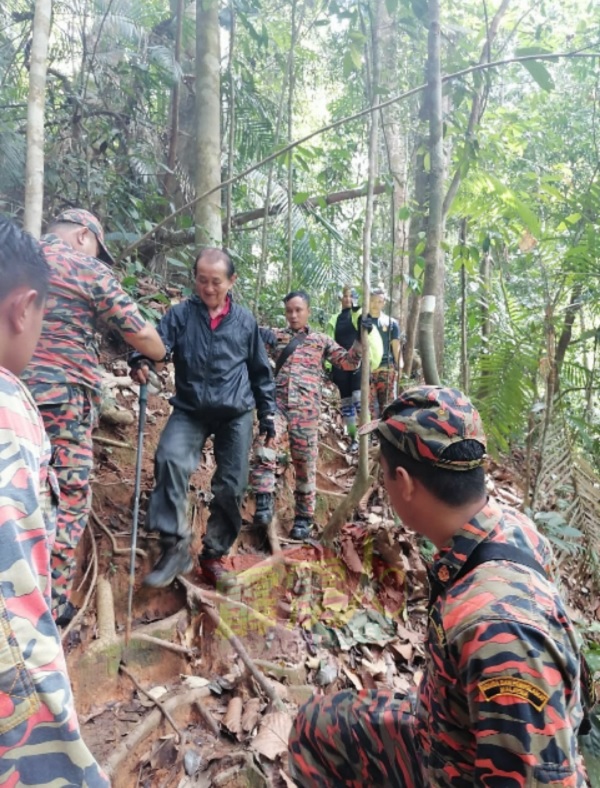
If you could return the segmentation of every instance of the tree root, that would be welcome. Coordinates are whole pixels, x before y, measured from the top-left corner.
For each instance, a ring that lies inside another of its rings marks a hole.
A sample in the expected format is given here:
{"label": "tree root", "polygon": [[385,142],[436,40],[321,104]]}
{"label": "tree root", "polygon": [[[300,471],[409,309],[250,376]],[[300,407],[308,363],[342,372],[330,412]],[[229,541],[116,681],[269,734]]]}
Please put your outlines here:
{"label": "tree root", "polygon": [[321,543],[327,547],[331,547],[340,530],[346,521],[349,514],[358,504],[363,498],[377,477],[376,469],[378,464],[373,462],[369,469],[368,475],[364,478],[357,474],[353,486],[337,507],[323,531],[321,537]]}
{"label": "tree root", "polygon": [[[90,516],[94,521],[104,532],[110,539],[114,555],[125,555],[129,556],[132,551],[128,548],[118,548],[116,541],[115,536],[101,520],[93,508],[90,511]],[[140,548],[136,548],[136,555],[146,559],[148,556],[147,552]]]}
{"label": "tree root", "polygon": [[191,649],[185,646],[168,641],[161,638],[154,637],[150,635],[142,633],[137,633],[133,630],[129,639],[146,642],[153,644],[182,655],[192,658],[196,655],[197,651],[193,648]]}
{"label": "tree root", "polygon": [[179,744],[183,743],[185,736],[179,729],[170,713],[163,703],[158,699],[153,697],[150,693],[143,688],[133,674],[121,663],[118,669],[127,676],[135,686],[139,693],[140,692],[153,702],[162,713],[175,732],[177,737],[177,743]]}
{"label": "tree root", "polygon": [[281,553],[281,545],[278,533],[278,518],[275,513],[267,527],[267,535],[272,554],[275,555]]}
{"label": "tree root", "polygon": [[216,721],[212,715],[204,705],[199,698],[193,702],[202,718],[211,732],[216,737],[220,737],[220,730],[219,725]]}
{"label": "tree root", "polygon": [[68,635],[83,616],[88,606],[97,583],[98,573],[98,562],[97,549],[94,537],[94,533],[91,522],[88,522],[87,529],[91,542],[92,548],[92,558],[93,568],[92,579],[82,606],[77,612],[65,628],[61,635],[61,642],[64,643]]}
{"label": "tree root", "polygon": [[104,436],[94,435],[93,437],[93,441],[100,444],[109,446],[111,447],[128,449],[129,450],[133,450],[134,448],[131,444],[119,441],[113,439],[105,438]]}
{"label": "tree root", "polygon": [[327,450],[345,459],[346,461],[348,455],[344,453],[339,450],[334,448],[327,444],[319,440],[318,445]]}
{"label": "tree root", "polygon": [[283,711],[284,707],[273,686],[257,667],[239,638],[233,632],[227,623],[219,616],[212,603],[206,598],[201,591],[182,576],[178,576],[178,579],[186,590],[188,597],[200,603],[204,612],[211,621],[216,629],[227,639],[257,683],[271,701],[277,710]]}
{"label": "tree root", "polygon": [[[148,714],[127,736],[114,751],[103,766],[109,777],[114,777],[122,767],[127,758],[138,745],[160,725],[163,715],[160,710],[156,709]],[[190,706],[195,703],[210,695],[210,690],[206,687],[193,690],[187,689],[169,698],[162,703],[163,708],[171,714],[175,712],[180,706]]]}

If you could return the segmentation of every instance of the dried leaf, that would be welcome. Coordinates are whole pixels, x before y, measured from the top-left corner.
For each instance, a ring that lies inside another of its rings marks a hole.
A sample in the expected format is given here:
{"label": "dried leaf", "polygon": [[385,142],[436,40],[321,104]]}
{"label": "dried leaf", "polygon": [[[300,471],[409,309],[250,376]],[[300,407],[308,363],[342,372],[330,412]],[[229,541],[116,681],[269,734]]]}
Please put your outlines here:
{"label": "dried leaf", "polygon": [[363,685],[359,677],[352,671],[344,665],[342,665],[341,669],[343,673],[351,682],[357,691],[363,690]]}
{"label": "dried leaf", "polygon": [[249,733],[255,728],[260,716],[260,709],[261,703],[258,698],[252,698],[246,703],[241,720],[241,726],[244,732]]}
{"label": "dried leaf", "polygon": [[406,662],[410,664],[414,651],[414,646],[410,643],[401,644],[397,643],[391,643],[390,647],[394,654]]}
{"label": "dried leaf", "polygon": [[373,662],[367,659],[362,659],[361,664],[368,672],[374,679],[381,676],[385,676],[387,672],[387,667],[384,659],[380,659]]}
{"label": "dried leaf", "polygon": [[237,736],[241,733],[242,701],[241,697],[237,696],[230,700],[226,713],[221,723],[233,734]]}
{"label": "dried leaf", "polygon": [[347,609],[349,600],[348,595],[341,593],[338,589],[329,587],[324,589],[323,594],[323,607],[328,610],[334,612],[341,612]]}
{"label": "dried leaf", "polygon": [[363,564],[357,552],[353,541],[349,538],[344,538],[341,543],[341,547],[342,559],[350,571],[355,573],[362,574],[364,570]]}
{"label": "dried leaf", "polygon": [[264,718],[258,734],[251,742],[251,747],[269,760],[274,760],[279,755],[287,753],[289,735],[292,725],[292,719],[289,714],[282,712],[274,712],[276,713],[267,714]]}

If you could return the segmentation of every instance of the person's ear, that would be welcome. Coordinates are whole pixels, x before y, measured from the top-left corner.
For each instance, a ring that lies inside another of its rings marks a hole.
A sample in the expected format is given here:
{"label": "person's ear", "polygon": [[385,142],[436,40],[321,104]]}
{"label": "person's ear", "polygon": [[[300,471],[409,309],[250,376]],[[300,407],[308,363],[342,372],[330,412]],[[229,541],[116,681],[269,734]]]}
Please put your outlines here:
{"label": "person's ear", "polygon": [[231,277],[229,281],[230,285],[230,288],[232,288],[237,280],[237,276],[238,276],[235,272]]}
{"label": "person's ear", "polygon": [[415,483],[413,479],[403,467],[396,467],[395,472],[395,481],[398,487],[401,496],[404,501],[408,502],[412,500],[415,494]]}
{"label": "person's ear", "polygon": [[23,289],[17,291],[13,297],[9,312],[9,318],[11,326],[16,334],[22,334],[29,328],[29,318],[31,310],[35,308],[36,303],[39,293],[33,289]]}

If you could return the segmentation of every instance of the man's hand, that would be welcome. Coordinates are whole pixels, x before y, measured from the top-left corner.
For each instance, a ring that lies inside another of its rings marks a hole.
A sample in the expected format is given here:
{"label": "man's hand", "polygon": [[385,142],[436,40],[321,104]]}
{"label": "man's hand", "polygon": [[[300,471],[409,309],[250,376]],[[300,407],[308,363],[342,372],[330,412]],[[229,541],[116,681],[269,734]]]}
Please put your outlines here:
{"label": "man's hand", "polygon": [[259,436],[265,435],[265,446],[270,446],[276,437],[276,433],[274,417],[271,413],[260,418],[259,423]]}
{"label": "man's hand", "polygon": [[371,333],[373,326],[373,318],[369,315],[364,318],[361,316],[359,316],[358,322],[359,332],[361,327],[365,329],[367,333]]}
{"label": "man's hand", "polygon": [[129,361],[131,379],[140,384],[145,384],[149,382],[149,378],[153,373],[155,378],[156,376],[155,366],[153,361],[138,354],[133,354]]}

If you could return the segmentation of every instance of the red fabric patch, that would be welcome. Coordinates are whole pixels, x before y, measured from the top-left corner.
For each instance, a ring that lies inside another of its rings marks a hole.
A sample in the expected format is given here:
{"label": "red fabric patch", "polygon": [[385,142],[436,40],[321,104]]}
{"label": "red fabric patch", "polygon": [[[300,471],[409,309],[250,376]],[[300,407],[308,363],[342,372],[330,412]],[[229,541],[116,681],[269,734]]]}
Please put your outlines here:
{"label": "red fabric patch", "polygon": [[211,330],[215,330],[220,324],[226,315],[230,313],[231,307],[231,298],[228,296],[224,307],[222,311],[215,316],[210,318],[210,326]]}

